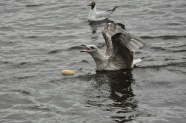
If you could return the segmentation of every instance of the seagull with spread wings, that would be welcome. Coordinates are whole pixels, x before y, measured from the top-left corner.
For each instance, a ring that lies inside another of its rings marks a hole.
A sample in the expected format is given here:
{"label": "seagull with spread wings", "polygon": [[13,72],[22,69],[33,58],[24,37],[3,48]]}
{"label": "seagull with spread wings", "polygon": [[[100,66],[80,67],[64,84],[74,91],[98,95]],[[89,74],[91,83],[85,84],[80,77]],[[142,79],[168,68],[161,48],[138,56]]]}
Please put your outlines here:
{"label": "seagull with spread wings", "polygon": [[111,71],[124,69],[133,68],[134,64],[141,61],[141,59],[134,59],[134,53],[139,49],[145,46],[145,45],[144,41],[140,38],[134,35],[130,34],[125,31],[125,25],[124,25],[120,23],[108,23],[108,25],[103,29],[102,33],[105,40],[106,46],[106,50],[105,54],[102,53],[97,46],[93,45],[86,45],[82,44],[81,46],[85,49],[81,50],[81,52],[85,52],[91,55],[93,58],[96,64],[96,71]]}

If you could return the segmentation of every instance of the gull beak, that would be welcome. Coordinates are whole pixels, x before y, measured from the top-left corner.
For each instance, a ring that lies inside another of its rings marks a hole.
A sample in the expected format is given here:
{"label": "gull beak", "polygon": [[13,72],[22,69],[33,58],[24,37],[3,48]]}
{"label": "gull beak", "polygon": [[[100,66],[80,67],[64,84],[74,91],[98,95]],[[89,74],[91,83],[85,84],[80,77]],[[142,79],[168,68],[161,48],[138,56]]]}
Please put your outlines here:
{"label": "gull beak", "polygon": [[85,45],[83,44],[81,45],[84,49],[79,52],[86,52],[88,50],[86,49],[90,49]]}

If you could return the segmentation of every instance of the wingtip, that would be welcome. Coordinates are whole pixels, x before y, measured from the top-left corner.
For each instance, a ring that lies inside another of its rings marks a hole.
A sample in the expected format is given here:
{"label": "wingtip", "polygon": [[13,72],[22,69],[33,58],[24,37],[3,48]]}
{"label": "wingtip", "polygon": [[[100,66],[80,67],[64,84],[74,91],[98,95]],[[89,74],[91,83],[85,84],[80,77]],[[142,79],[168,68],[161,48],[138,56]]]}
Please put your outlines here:
{"label": "wingtip", "polygon": [[121,23],[117,23],[117,25],[119,25],[122,29],[126,30],[125,25]]}
{"label": "wingtip", "polygon": [[117,9],[116,8],[120,7],[118,5],[109,10],[107,11],[111,11],[113,12]]}
{"label": "wingtip", "polygon": [[113,10],[114,12],[115,10],[115,9],[119,7],[118,5],[114,7]]}

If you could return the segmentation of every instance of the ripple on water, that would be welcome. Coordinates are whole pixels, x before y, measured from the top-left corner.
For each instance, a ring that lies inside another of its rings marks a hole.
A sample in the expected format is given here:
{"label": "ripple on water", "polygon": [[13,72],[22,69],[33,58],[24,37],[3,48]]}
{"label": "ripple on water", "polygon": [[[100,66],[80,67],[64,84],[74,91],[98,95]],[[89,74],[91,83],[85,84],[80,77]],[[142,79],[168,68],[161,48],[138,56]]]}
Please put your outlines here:
{"label": "ripple on water", "polygon": [[43,5],[45,4],[29,4],[24,6],[28,7],[38,7]]}
{"label": "ripple on water", "polygon": [[159,39],[158,38],[165,40],[176,39],[182,38],[186,38],[186,35],[181,36],[175,35],[166,35],[162,36],[153,36],[155,37],[149,36],[143,36],[140,38],[147,39],[157,39],[155,38]]}
{"label": "ripple on water", "polygon": [[[10,123],[19,122],[25,122],[29,123],[36,122],[40,123],[67,122],[75,122],[79,123],[84,122],[111,122],[115,123],[120,122],[184,122],[185,118],[186,84],[185,86],[186,61],[185,50],[186,46],[185,25],[185,1],[183,0],[176,1],[170,0],[161,2],[161,0],[151,1],[144,0],[124,1],[120,0],[115,2],[121,4],[119,8],[112,14],[109,21],[124,22],[127,31],[143,38],[147,45],[144,49],[139,50],[136,55],[138,57],[144,57],[143,62],[139,63],[136,68],[131,71],[110,72],[100,73],[95,71],[95,64],[90,55],[79,53],[81,44],[96,44],[101,50],[105,48],[104,40],[102,36],[101,31],[107,22],[99,23],[88,23],[87,18],[89,10],[84,3],[70,0],[71,1],[48,0],[42,1],[38,0],[32,1],[19,0],[7,1],[0,1],[1,22],[0,31],[0,103],[0,122],[6,122]],[[112,6],[113,2],[105,1],[98,1],[98,8],[105,10]],[[65,76],[61,75],[61,69],[72,69],[76,71],[76,74],[72,76]]]}

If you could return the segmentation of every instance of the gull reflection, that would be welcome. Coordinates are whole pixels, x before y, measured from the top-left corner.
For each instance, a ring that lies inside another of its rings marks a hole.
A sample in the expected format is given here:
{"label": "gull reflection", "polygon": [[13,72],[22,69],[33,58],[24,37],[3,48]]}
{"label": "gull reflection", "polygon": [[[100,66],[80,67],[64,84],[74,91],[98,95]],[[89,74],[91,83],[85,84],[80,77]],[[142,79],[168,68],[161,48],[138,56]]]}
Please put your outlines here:
{"label": "gull reflection", "polygon": [[106,26],[105,25],[105,24],[113,22],[112,20],[103,20],[105,21],[93,22],[89,22],[89,25],[91,29],[93,35],[94,34],[97,32],[98,28]]}
{"label": "gull reflection", "polygon": [[131,69],[126,71],[108,72],[98,72],[90,77],[89,75],[89,82],[90,80],[92,86],[86,92],[86,98],[87,96],[86,104],[91,107],[97,107],[104,111],[108,111],[115,115],[110,116],[112,117],[114,121],[131,121],[134,116],[139,114],[136,114],[135,109],[138,107],[137,102],[134,97],[135,96],[132,89],[132,83],[134,82]]}

